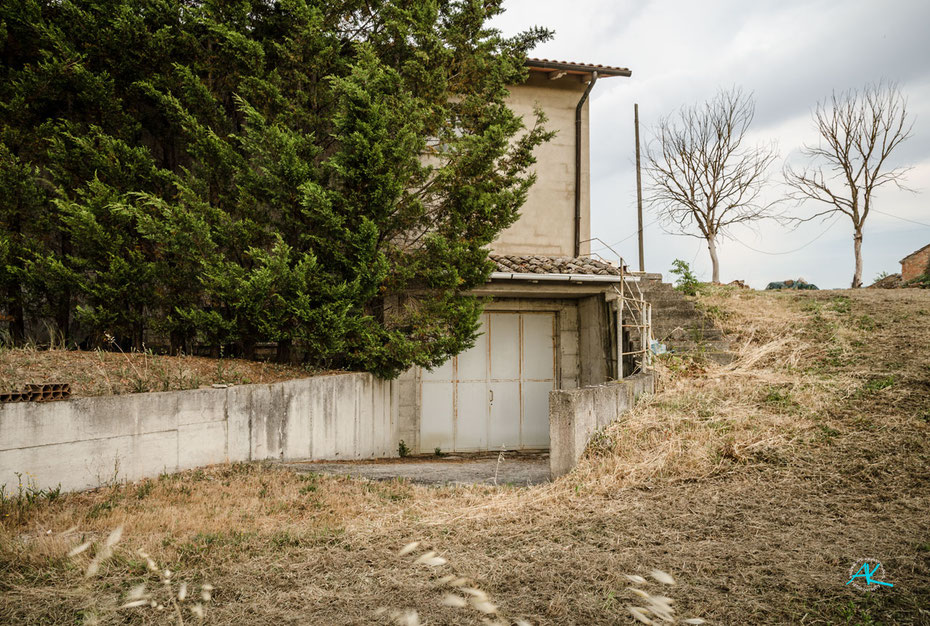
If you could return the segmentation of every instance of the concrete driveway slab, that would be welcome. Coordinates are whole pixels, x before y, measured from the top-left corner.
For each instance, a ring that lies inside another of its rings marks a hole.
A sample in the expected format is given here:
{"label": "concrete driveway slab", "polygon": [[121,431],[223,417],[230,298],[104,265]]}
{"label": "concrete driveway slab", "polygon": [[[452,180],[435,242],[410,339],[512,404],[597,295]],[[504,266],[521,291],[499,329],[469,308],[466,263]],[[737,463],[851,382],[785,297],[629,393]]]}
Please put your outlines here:
{"label": "concrete driveway slab", "polygon": [[511,485],[524,486],[549,482],[549,453],[505,452],[502,457],[498,454],[451,455],[442,457],[424,456],[369,461],[339,462],[324,461],[286,462],[284,466],[299,472],[312,472],[337,475],[346,475],[376,480],[404,479],[414,483],[430,485],[483,484]]}

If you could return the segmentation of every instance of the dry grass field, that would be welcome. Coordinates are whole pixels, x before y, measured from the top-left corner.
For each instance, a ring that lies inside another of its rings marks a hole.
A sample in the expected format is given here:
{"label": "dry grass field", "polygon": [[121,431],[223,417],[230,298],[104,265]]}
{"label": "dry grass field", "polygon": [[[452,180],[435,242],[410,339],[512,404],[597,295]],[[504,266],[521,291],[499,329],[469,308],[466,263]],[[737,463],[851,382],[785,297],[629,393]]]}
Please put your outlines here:
{"label": "dry grass field", "polygon": [[135,352],[125,353],[118,351],[45,350],[30,347],[10,349],[0,348],[0,392],[19,390],[27,383],[71,382],[71,396],[93,396],[192,389],[213,384],[230,384],[271,383],[319,374],[300,367],[230,358],[219,359],[191,356],[169,356]]}
{"label": "dry grass field", "polygon": [[[672,606],[676,618],[700,618],[711,624],[930,624],[930,290],[878,290],[770,293],[714,289],[699,297],[701,304],[734,336],[738,359],[727,367],[669,357],[659,368],[662,389],[596,438],[576,471],[554,483],[533,487],[436,487],[300,474],[261,464],[220,466],[72,495],[34,493],[4,500],[0,533],[0,624],[121,624],[200,623],[198,605],[209,624],[515,624],[635,624],[629,606]],[[846,585],[850,567],[860,558],[880,558],[889,587],[868,593]],[[674,587],[649,578],[653,567],[672,575]],[[121,541],[108,547],[107,536],[121,526]],[[67,553],[87,541],[95,543],[75,557]],[[401,546],[420,541],[411,554],[398,555]],[[183,584],[187,598],[176,601]]]}

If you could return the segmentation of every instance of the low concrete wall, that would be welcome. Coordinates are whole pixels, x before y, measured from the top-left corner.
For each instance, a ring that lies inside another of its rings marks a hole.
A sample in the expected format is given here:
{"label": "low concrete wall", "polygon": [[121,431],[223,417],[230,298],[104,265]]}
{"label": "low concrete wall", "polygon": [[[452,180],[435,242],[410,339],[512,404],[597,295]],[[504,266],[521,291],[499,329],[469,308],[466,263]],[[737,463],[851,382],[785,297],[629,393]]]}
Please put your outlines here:
{"label": "low concrete wall", "polygon": [[641,394],[654,392],[654,377],[652,373],[641,373],[622,380],[596,386],[565,390],[554,390],[550,392],[549,401],[550,433],[550,474],[553,479],[568,473],[579,461],[588,443],[595,432],[614,421],[630,409]]}
{"label": "low concrete wall", "polygon": [[67,491],[96,487],[113,480],[131,480],[215,463],[271,459],[317,459],[321,460],[379,458],[397,455],[396,418],[392,383],[362,372],[294,380],[270,385],[247,385],[225,388],[85,398],[56,402],[0,404],[0,484],[15,490],[18,481],[16,471],[39,488],[60,486]]}

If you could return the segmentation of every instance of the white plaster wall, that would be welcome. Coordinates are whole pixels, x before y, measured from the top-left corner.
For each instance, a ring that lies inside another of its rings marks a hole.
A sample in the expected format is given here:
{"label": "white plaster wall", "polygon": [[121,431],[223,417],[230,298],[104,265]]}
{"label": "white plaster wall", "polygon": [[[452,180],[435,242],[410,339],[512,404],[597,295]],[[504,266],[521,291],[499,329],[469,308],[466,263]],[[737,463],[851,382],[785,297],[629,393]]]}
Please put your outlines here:
{"label": "white plaster wall", "polygon": [[397,453],[397,414],[393,384],[362,372],[302,379],[267,385],[246,385],[237,387],[76,399],[56,402],[0,404],[0,482],[8,491],[17,489],[17,473],[40,489],[60,485],[65,492],[95,487],[113,480],[131,480],[215,463],[271,459],[313,459],[328,460],[389,457]]}

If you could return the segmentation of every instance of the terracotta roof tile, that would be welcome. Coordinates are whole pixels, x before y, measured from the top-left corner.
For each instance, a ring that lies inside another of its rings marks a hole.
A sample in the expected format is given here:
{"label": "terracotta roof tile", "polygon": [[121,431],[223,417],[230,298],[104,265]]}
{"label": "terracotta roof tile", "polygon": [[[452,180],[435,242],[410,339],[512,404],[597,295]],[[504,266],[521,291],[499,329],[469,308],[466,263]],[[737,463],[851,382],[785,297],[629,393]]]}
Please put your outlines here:
{"label": "terracotta roof tile", "polygon": [[600,260],[589,257],[555,257],[535,255],[520,256],[514,255],[500,255],[492,254],[488,256],[496,265],[495,271],[510,273],[545,274],[577,274],[600,275],[621,275],[620,269],[616,266]]}
{"label": "terracotta roof tile", "polygon": [[567,61],[553,60],[542,58],[528,58],[527,63],[528,67],[534,67],[560,69],[570,71],[590,72],[593,71],[603,72],[612,75],[630,75],[630,71],[628,68],[598,64],[592,64]]}

